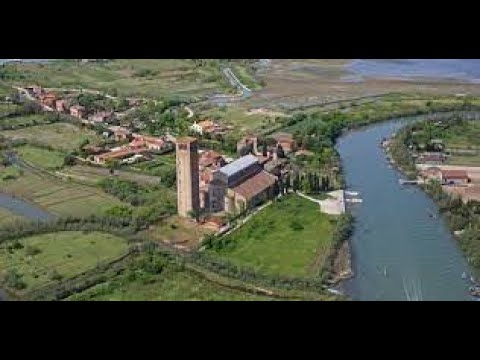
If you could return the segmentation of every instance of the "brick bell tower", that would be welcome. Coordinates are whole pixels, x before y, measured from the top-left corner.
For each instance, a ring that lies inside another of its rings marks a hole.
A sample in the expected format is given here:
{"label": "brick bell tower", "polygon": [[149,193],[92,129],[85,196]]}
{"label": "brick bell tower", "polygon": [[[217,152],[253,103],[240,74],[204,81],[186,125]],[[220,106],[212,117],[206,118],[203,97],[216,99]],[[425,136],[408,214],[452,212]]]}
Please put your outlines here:
{"label": "brick bell tower", "polygon": [[176,140],[176,160],[177,182],[177,199],[178,215],[189,218],[191,213],[199,214],[200,208],[199,185],[199,167],[198,144],[197,139],[192,137],[183,137]]}

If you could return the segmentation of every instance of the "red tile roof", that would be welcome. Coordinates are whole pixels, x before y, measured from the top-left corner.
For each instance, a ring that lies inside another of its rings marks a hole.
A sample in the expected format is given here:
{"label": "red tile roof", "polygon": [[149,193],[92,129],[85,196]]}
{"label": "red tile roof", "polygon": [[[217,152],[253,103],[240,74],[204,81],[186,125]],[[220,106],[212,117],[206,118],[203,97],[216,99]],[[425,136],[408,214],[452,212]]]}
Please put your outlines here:
{"label": "red tile roof", "polygon": [[465,179],[469,179],[467,172],[463,170],[443,170],[442,173],[442,177],[446,179],[458,179],[460,180]]}
{"label": "red tile roof", "polygon": [[248,179],[232,189],[235,192],[239,194],[248,200],[251,199],[265,190],[270,187],[274,185],[276,181],[276,177],[272,175],[265,171],[262,171]]}

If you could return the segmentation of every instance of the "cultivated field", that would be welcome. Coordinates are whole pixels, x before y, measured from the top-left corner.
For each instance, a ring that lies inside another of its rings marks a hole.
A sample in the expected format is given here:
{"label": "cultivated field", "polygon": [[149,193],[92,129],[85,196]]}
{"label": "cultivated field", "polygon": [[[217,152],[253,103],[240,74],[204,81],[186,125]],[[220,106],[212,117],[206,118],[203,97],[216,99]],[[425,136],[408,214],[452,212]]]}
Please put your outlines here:
{"label": "cultivated field", "polygon": [[227,236],[223,241],[226,245],[222,248],[209,250],[239,265],[247,266],[262,272],[287,276],[315,276],[323,266],[332,244],[332,237],[333,225],[329,216],[321,213],[318,205],[295,195],[291,195],[267,207],[247,222],[244,226]]}
{"label": "cultivated field", "polygon": [[0,181],[0,186],[3,192],[15,195],[31,201],[50,212],[60,216],[71,216],[82,217],[94,214],[101,215],[108,209],[114,206],[123,204],[119,200],[102,192],[100,189],[95,188],[57,179],[51,176],[36,174],[30,172],[26,172],[16,179]]}
{"label": "cultivated field", "polygon": [[12,127],[19,128],[36,125],[47,123],[46,117],[37,114],[35,115],[18,116],[12,117],[5,117],[0,119],[0,127]]}
{"label": "cultivated field", "polygon": [[269,300],[269,298],[223,287],[212,282],[208,281],[193,273],[188,271],[173,271],[169,269],[158,275],[150,275],[143,282],[141,278],[134,280],[129,280],[124,277],[98,285],[79,294],[70,297],[69,300],[123,301],[234,301],[257,300]]}
{"label": "cultivated field", "polygon": [[[8,241],[0,245],[0,274],[4,276],[10,271],[14,271],[20,275],[23,282],[27,285],[26,290],[30,290],[39,286],[74,276],[95,267],[99,264],[114,260],[125,254],[129,250],[126,240],[110,234],[95,232],[89,233],[66,231],[23,238],[19,240],[20,246],[10,247],[12,242]],[[57,273],[57,280],[53,275]]]}
{"label": "cultivated field", "polygon": [[95,185],[106,178],[114,177],[120,179],[136,182],[141,185],[158,185],[161,181],[160,177],[141,174],[139,174],[129,171],[115,170],[114,175],[111,175],[109,169],[100,167],[84,165],[76,165],[71,167],[67,167],[56,174],[65,177],[70,177],[73,179],[90,184]]}
{"label": "cultivated field", "polygon": [[11,139],[21,139],[51,147],[58,150],[68,151],[78,149],[81,144],[86,140],[89,140],[91,144],[93,144],[101,142],[101,138],[92,131],[78,127],[72,124],[66,123],[56,123],[52,124],[42,125],[15,130],[2,131],[2,135]]}
{"label": "cultivated field", "polygon": [[218,91],[224,88],[228,88],[228,84],[221,73],[220,67],[213,64],[197,68],[192,60],[174,59],[116,59],[103,64],[82,64],[71,61],[60,61],[47,64],[32,64],[10,65],[9,70],[15,74],[19,74],[18,79],[9,82],[20,85],[39,84],[45,87],[62,88],[84,88],[102,90],[111,93],[115,90],[119,95],[128,96],[142,96],[152,98],[167,95],[201,95]]}
{"label": "cultivated field", "polygon": [[65,154],[59,151],[54,151],[35,147],[27,145],[16,148],[16,150],[23,160],[32,165],[43,169],[52,170],[63,167]]}

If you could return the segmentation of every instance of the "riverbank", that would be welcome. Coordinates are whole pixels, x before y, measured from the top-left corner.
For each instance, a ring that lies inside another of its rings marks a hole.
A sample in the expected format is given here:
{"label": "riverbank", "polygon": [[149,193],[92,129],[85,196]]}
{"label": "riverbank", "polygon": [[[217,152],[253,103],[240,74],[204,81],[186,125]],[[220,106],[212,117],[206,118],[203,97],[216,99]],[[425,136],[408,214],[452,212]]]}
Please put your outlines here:
{"label": "riverbank", "polygon": [[[458,197],[446,192],[442,185],[438,183],[428,181],[424,184],[419,184],[419,187],[435,202],[451,233],[457,241],[460,248],[466,257],[468,262],[472,265],[477,273],[480,273],[480,226],[478,202],[472,201],[464,202]],[[408,148],[404,142],[413,133],[413,125],[405,127],[391,139],[391,143],[395,143],[395,145],[403,150],[397,152],[393,152],[386,149],[394,162],[394,165],[404,161],[406,166],[401,166],[397,166],[398,171],[405,175],[405,167],[412,168],[416,168],[415,162]],[[427,122],[429,120],[424,120],[415,124],[417,128]]]}
{"label": "riverbank", "polygon": [[469,273],[469,267],[459,248],[455,244],[446,225],[440,216],[430,217],[437,212],[434,203],[427,195],[413,187],[402,186],[399,182],[399,172],[390,165],[379,143],[419,117],[397,118],[368,126],[348,133],[337,140],[336,148],[340,155],[347,189],[360,193],[363,201],[361,204],[350,204],[349,211],[355,219],[355,229],[349,240],[351,248],[352,266],[355,276],[341,283],[339,288],[354,300],[367,301],[394,301],[414,299],[420,300],[465,301],[471,300],[468,291],[468,285],[460,279],[463,272]]}

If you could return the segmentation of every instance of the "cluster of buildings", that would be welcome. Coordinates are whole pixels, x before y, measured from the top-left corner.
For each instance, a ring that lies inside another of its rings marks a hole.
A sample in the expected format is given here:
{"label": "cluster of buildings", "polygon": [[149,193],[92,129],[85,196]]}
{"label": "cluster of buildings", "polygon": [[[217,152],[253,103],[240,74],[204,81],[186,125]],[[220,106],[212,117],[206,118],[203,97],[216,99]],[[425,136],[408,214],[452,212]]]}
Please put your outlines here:
{"label": "cluster of buildings", "polygon": [[178,211],[180,216],[189,216],[193,214],[206,213],[212,214],[219,213],[235,213],[255,206],[262,202],[275,196],[277,181],[277,177],[264,170],[257,157],[251,154],[242,157],[229,163],[217,153],[212,151],[206,151],[199,155],[198,143],[197,139],[192,137],[185,137],[176,140]]}
{"label": "cluster of buildings", "polygon": [[[197,138],[187,137],[176,139],[178,211],[181,216],[190,216],[194,214],[226,214],[237,213],[256,206],[265,201],[274,197],[278,191],[278,179],[290,170],[288,159],[278,156],[278,151],[280,147],[285,155],[297,151],[297,146],[292,134],[284,133],[278,133],[271,136],[274,141],[270,141],[270,145],[260,144],[260,139],[253,135],[242,138],[237,144],[237,152],[241,155],[237,160],[229,159],[212,150],[199,150]],[[243,153],[246,147],[248,153]]]}
{"label": "cluster of buildings", "polygon": [[204,120],[199,122],[195,122],[190,126],[190,130],[195,133],[202,135],[208,134],[213,135],[223,135],[231,128],[223,126],[211,120]]}
{"label": "cluster of buildings", "polygon": [[[83,106],[76,104],[71,106],[71,101],[64,98],[61,98],[56,94],[41,87],[36,85],[33,85],[26,88],[27,92],[43,106],[48,110],[52,111],[56,111],[60,113],[66,113],[76,118],[80,119],[83,123],[93,125],[100,123],[107,123],[116,119],[117,113],[110,111],[99,111],[91,113]],[[136,106],[139,104],[139,100],[133,100],[129,100],[129,106]]]}
{"label": "cluster of buildings", "polygon": [[137,134],[131,134],[126,128],[116,127],[117,129],[113,129],[116,138],[127,139],[131,141],[127,144],[117,148],[98,152],[93,155],[94,163],[103,165],[111,161],[116,160],[125,163],[132,163],[145,157],[145,155],[152,153],[164,153],[173,150],[174,146],[172,141],[166,137],[157,137],[145,136]]}
{"label": "cluster of buildings", "polygon": [[451,185],[464,186],[472,182],[466,170],[448,170],[442,169],[438,167],[429,167],[421,171],[421,175],[428,180],[432,180],[440,182],[440,184],[445,185]]}

